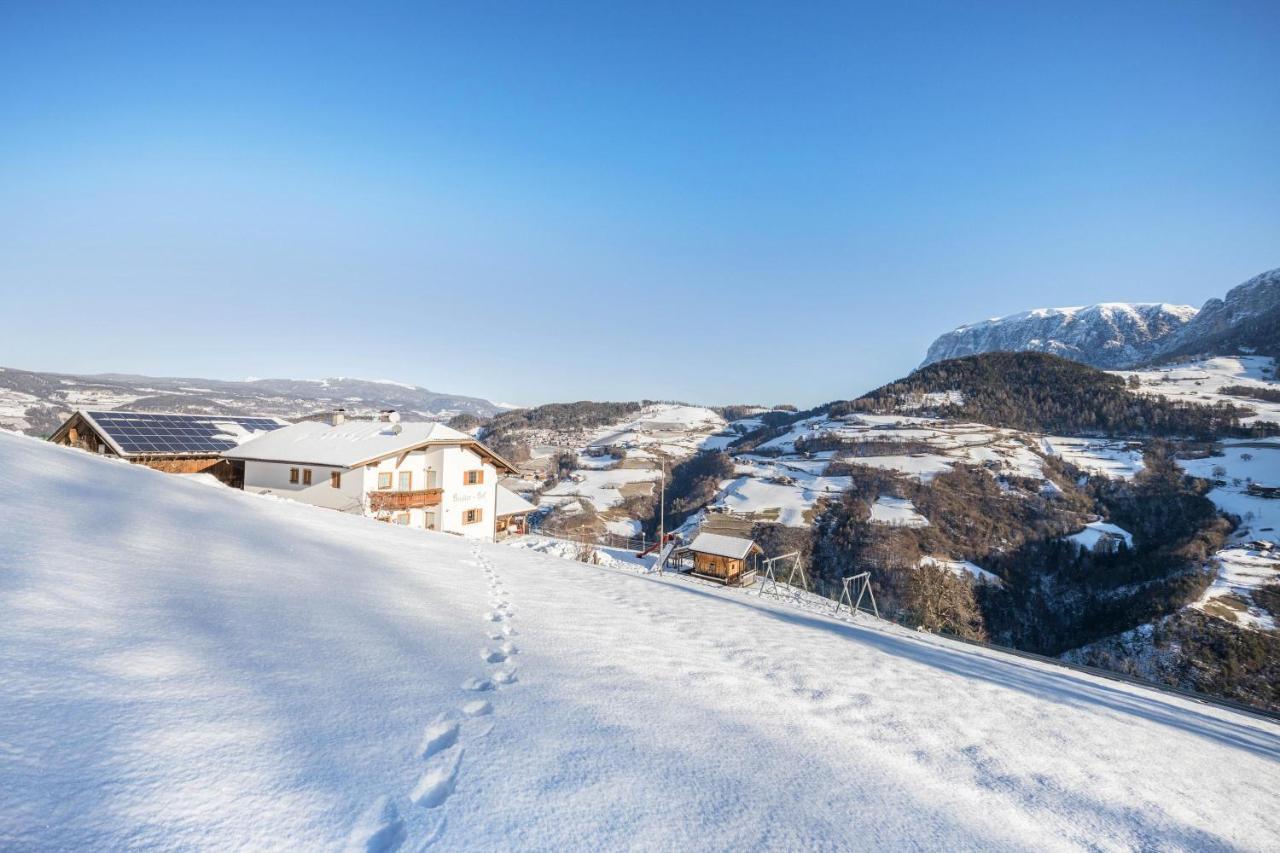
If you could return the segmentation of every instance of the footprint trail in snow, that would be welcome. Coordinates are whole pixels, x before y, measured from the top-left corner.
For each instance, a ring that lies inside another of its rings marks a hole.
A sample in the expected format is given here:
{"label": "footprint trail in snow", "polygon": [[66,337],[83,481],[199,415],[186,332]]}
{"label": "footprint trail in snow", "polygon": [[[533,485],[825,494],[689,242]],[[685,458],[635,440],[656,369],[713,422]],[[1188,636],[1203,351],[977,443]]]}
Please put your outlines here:
{"label": "footprint trail in snow", "polygon": [[[442,837],[445,827],[444,808],[455,793],[460,775],[464,772],[463,757],[468,743],[482,739],[493,730],[494,704],[489,699],[471,698],[460,702],[456,708],[440,714],[424,728],[415,756],[426,765],[406,798],[412,805],[431,811],[436,820],[426,837],[417,839],[413,846],[417,849],[432,845]],[[507,598],[506,589],[493,566],[476,546],[467,564],[481,567],[486,579],[488,608],[482,619],[489,627],[485,634],[489,644],[481,647],[479,655],[482,663],[493,669],[465,679],[459,687],[463,694],[493,695],[500,689],[516,684],[517,672],[510,659],[520,651],[511,638],[518,633],[511,623],[515,613]],[[408,841],[407,829],[394,800],[384,795],[370,805],[354,824],[347,841],[345,850],[365,853],[392,853]]]}

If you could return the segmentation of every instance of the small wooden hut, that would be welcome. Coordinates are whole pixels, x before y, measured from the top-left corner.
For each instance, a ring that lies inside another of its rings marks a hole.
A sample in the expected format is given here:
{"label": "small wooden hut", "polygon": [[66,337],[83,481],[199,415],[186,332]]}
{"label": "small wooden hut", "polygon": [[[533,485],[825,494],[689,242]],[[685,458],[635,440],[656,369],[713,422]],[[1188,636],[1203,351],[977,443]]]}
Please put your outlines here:
{"label": "small wooden hut", "polygon": [[722,583],[728,586],[745,586],[755,582],[758,557],[763,551],[753,540],[720,534],[703,532],[698,534],[684,550],[685,554],[693,559],[692,574]]}

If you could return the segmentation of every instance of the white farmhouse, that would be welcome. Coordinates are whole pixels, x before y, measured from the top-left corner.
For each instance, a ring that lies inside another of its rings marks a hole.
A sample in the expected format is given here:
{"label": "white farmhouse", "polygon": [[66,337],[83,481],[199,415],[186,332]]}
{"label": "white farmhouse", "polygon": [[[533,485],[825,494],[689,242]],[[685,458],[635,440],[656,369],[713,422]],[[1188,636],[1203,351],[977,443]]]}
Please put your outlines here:
{"label": "white farmhouse", "polygon": [[313,421],[297,423],[254,438],[222,454],[244,463],[244,490],[289,498],[346,512],[359,513],[400,524],[461,535],[469,538],[494,539],[499,510],[499,477],[516,471],[512,465],[471,436],[438,423],[401,423],[393,416],[377,422],[346,421],[339,415],[333,424]]}

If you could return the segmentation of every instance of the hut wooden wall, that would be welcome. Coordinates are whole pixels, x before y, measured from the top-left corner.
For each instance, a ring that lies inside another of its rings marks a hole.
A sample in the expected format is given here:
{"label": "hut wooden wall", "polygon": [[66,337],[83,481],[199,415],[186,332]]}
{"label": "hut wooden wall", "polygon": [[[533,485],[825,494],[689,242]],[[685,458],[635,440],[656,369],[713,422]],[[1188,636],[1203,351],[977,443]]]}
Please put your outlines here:
{"label": "hut wooden wall", "polygon": [[694,553],[694,560],[696,573],[727,579],[740,574],[742,570],[742,560],[732,559],[701,553]]}
{"label": "hut wooden wall", "polygon": [[218,457],[200,458],[168,459],[162,458],[130,460],[162,472],[180,474],[208,473],[230,486],[243,489],[243,478],[244,474],[243,463],[238,463]]}

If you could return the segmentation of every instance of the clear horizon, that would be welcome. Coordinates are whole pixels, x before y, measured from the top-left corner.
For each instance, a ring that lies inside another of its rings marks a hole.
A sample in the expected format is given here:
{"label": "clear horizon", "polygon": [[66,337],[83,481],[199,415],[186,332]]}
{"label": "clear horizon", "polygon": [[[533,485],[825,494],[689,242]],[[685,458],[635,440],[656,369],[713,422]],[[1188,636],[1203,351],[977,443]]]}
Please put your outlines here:
{"label": "clear horizon", "polygon": [[852,397],[914,369],[936,336],[962,324],[1034,308],[1122,301],[1200,304],[1280,263],[1280,59],[1280,4],[1135,3],[1123,7],[1037,4],[807,5],[799,10],[753,4],[506,7],[279,5],[68,7],[8,4],[0,12],[0,287],[7,318],[0,365],[35,371],[219,378],[373,376],[506,403],[652,398],[704,403],[816,403]]}

